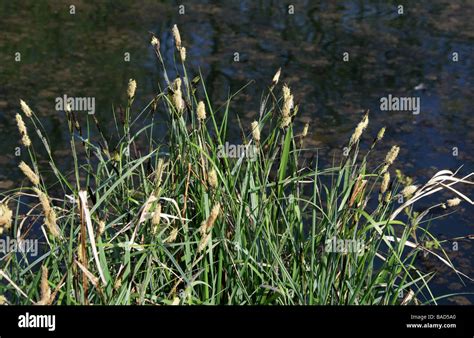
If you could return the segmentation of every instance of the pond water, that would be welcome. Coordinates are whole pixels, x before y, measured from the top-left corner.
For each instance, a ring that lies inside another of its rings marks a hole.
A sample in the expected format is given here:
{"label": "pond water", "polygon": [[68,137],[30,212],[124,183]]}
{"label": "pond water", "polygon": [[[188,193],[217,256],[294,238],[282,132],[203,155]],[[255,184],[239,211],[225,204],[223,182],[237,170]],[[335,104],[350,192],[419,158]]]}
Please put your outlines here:
{"label": "pond water", "polygon": [[[149,43],[151,31],[160,39],[162,52],[173,77],[173,44],[170,29],[175,23],[179,26],[183,42],[187,49],[188,70],[193,77],[201,70],[210,93],[217,105],[248,82],[253,81],[236,99],[230,110],[246,123],[257,116],[261,96],[277,69],[282,68],[281,80],[289,84],[300,107],[295,128],[311,123],[308,147],[318,147],[323,163],[330,163],[335,154],[340,154],[365,109],[371,110],[369,131],[362,139],[369,142],[383,125],[387,127],[386,137],[375,157],[381,160],[392,144],[399,144],[402,150],[396,165],[407,175],[422,183],[440,169],[454,170],[462,166],[461,175],[474,171],[474,123],[473,92],[474,2],[442,0],[416,1],[291,1],[295,14],[288,14],[288,4],[265,0],[255,1],[191,1],[185,5],[183,15],[178,14],[180,9],[173,1],[141,2],[121,0],[95,2],[74,0],[75,14],[71,14],[70,4],[62,1],[28,1],[16,2],[1,0],[0,5],[0,142],[3,151],[0,155],[0,192],[16,187],[20,181],[14,149],[19,145],[14,115],[19,109],[19,98],[24,99],[42,119],[56,155],[68,164],[67,131],[64,115],[55,110],[54,99],[59,96],[95,97],[97,117],[103,121],[112,120],[111,106],[124,105],[126,87],[129,77],[138,80],[137,106],[145,105],[163,80],[160,69]],[[462,203],[458,213],[435,221],[430,230],[441,238],[447,239],[473,234],[473,206]],[[439,271],[432,285],[437,294],[474,292],[474,283],[460,280],[454,273],[434,260],[420,258],[419,263],[428,271]],[[453,251],[450,243],[445,247],[455,265],[466,274],[474,276],[474,250],[472,241],[459,240],[459,251]],[[387,96],[419,98],[420,113],[381,110],[380,99]],[[440,301],[449,304],[473,304],[473,295],[461,295]],[[398,14],[398,4],[403,5],[403,15]],[[233,60],[239,52],[239,63]],[[460,189],[469,195],[473,191]],[[441,199],[453,197],[447,193]]]}

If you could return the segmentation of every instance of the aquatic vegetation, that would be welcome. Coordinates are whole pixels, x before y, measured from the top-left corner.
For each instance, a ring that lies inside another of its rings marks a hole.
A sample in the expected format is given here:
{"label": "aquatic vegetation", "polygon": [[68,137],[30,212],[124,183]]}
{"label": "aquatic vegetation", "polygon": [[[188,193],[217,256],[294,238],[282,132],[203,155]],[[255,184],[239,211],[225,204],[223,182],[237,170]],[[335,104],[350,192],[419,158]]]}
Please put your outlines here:
{"label": "aquatic vegetation", "polygon": [[[463,202],[474,203],[454,187],[458,184],[472,185],[471,176],[457,177],[458,173],[443,169],[424,184],[401,187],[399,182],[389,178],[400,149],[394,145],[383,162],[373,167],[368,160],[383,139],[385,128],[378,131],[370,148],[363,153],[360,144],[363,133],[370,132],[368,111],[349,139],[347,156],[341,156],[340,164],[321,169],[317,161],[305,161],[305,139],[310,133],[308,123],[298,132],[292,122],[298,118],[294,97],[284,80],[284,68],[275,74],[262,101],[259,114],[242,132],[242,146],[256,148],[254,156],[227,156],[221,152],[227,141],[232,95],[222,107],[212,104],[201,74],[190,80],[185,65],[186,58],[178,27],[172,28],[181,75],[170,83],[163,68],[163,87],[143,109],[134,106],[135,95],[140,95],[136,81],[129,80],[126,96],[127,105],[123,116],[114,110],[115,131],[103,127],[94,115],[80,116],[70,108],[65,111],[71,146],[71,169],[65,172],[56,166],[47,137],[36,114],[21,100],[21,108],[28,120],[19,125],[21,137],[27,134],[25,124],[41,138],[26,146],[30,165],[23,161],[19,167],[28,179],[23,187],[5,192],[1,201],[0,222],[7,236],[28,237],[27,224],[43,229],[44,244],[40,258],[11,252],[0,260],[0,273],[5,282],[0,284],[0,292],[9,304],[383,304],[435,304],[440,295],[433,295],[428,284],[434,273],[421,270],[416,263],[417,254],[428,253],[458,273],[461,278],[471,279],[454,267],[436,239],[420,222],[431,210],[417,216],[411,212],[415,202],[445,189],[456,196],[442,204],[453,208]],[[160,65],[164,65],[158,39],[153,36],[151,43]],[[155,126],[166,122],[167,137],[157,135]],[[38,146],[46,149],[48,161],[39,161]],[[12,216],[7,205],[16,207]]]}

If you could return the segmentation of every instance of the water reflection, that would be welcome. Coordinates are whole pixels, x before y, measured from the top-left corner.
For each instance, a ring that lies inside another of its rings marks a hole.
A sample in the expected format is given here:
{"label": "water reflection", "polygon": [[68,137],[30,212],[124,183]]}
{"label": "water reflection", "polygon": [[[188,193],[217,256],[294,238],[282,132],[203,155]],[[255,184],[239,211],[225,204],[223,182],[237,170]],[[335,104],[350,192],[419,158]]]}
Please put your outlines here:
{"label": "water reflection", "polygon": [[[462,164],[464,173],[474,170],[472,155],[474,136],[474,115],[472,110],[474,69],[472,62],[474,30],[472,18],[474,2],[455,4],[447,0],[409,2],[373,1],[294,1],[295,15],[288,15],[287,5],[274,1],[242,1],[238,2],[198,1],[185,5],[185,15],[178,15],[178,7],[172,2],[153,3],[118,0],[101,2],[75,1],[76,15],[69,14],[69,3],[58,1],[47,2],[34,1],[0,1],[0,29],[3,33],[0,42],[0,118],[2,153],[0,157],[0,187],[2,191],[16,186],[19,179],[14,149],[18,144],[14,115],[19,109],[18,100],[23,97],[43,120],[56,156],[68,158],[65,117],[54,110],[54,98],[64,95],[96,97],[98,120],[112,122],[111,106],[119,107],[125,103],[125,88],[129,78],[138,79],[138,105],[146,103],[163,81],[149,43],[150,31],[159,37],[171,77],[176,76],[170,28],[175,22],[179,25],[188,56],[190,77],[202,72],[217,107],[231,93],[253,80],[252,84],[238,96],[231,110],[247,121],[257,116],[260,95],[278,68],[283,67],[282,80],[290,85],[300,106],[297,128],[301,128],[306,121],[311,123],[311,138],[308,146],[319,147],[323,161],[340,153],[364,109],[371,109],[370,133],[365,136],[370,141],[381,126],[387,125],[386,143],[376,155],[380,160],[393,143],[402,147],[399,163],[403,163],[403,171],[421,182],[440,168],[456,169]],[[437,222],[434,233],[450,238],[472,233],[473,208],[465,205],[457,216]],[[379,99],[389,94],[396,96],[418,96],[421,100],[421,114],[416,116],[406,112],[380,112]],[[461,285],[452,273],[429,261],[422,264],[439,269],[444,277],[437,279],[442,291],[473,292],[473,284]],[[474,275],[472,263],[474,251],[470,242],[462,242],[458,253],[453,253],[452,260],[467,274]],[[404,15],[397,15],[398,2],[404,5]],[[459,53],[459,62],[452,62],[452,52]],[[459,156],[452,156],[454,146],[459,150]],[[21,53],[21,62],[15,62],[16,53]],[[345,51],[350,62],[342,62]],[[233,62],[236,51],[241,61]]]}

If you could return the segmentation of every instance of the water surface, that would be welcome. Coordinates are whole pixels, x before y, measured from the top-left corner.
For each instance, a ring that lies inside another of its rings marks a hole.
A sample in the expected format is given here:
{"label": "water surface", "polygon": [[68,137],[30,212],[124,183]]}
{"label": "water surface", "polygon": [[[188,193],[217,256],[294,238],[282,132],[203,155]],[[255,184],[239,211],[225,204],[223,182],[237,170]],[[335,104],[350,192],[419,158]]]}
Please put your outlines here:
{"label": "water surface", "polygon": [[[365,109],[370,109],[370,127],[363,140],[369,142],[383,125],[388,128],[383,144],[374,155],[380,161],[393,143],[402,146],[397,167],[420,184],[439,170],[461,168],[463,175],[474,170],[473,152],[474,132],[473,88],[474,2],[440,0],[422,1],[294,1],[295,15],[289,15],[287,4],[273,1],[190,1],[185,4],[185,15],[178,15],[178,5],[171,1],[74,1],[76,14],[70,15],[69,1],[28,1],[16,2],[0,0],[0,120],[2,153],[0,157],[0,191],[18,186],[21,181],[14,152],[18,139],[14,116],[19,109],[19,98],[25,99],[42,119],[54,151],[65,167],[70,163],[65,116],[54,109],[54,99],[61,95],[95,97],[98,120],[112,122],[111,106],[124,106],[126,85],[129,78],[138,79],[137,106],[146,104],[163,81],[160,70],[149,44],[151,31],[161,40],[161,49],[170,70],[170,77],[176,76],[170,27],[176,23],[180,28],[183,44],[187,47],[189,77],[202,73],[217,107],[231,93],[251,81],[251,85],[239,95],[231,108],[247,124],[257,116],[262,91],[266,89],[275,71],[282,67],[282,80],[290,85],[300,108],[295,128],[301,128],[308,121],[311,125],[307,147],[318,147],[323,163],[330,163],[333,156],[340,154]],[[430,230],[444,239],[473,234],[473,207],[463,203],[457,214],[435,221]],[[432,259],[420,259],[419,263],[428,271],[439,271],[433,285],[435,293],[474,292],[474,283],[466,281],[464,286],[456,275]],[[421,111],[419,115],[398,111],[380,111],[380,98],[389,95],[420,97]],[[453,252],[446,246],[455,265],[469,275],[474,276],[473,265],[474,250],[471,241],[459,241],[459,251]],[[472,295],[450,297],[445,303],[469,304],[474,301]],[[398,4],[404,5],[404,15],[397,14]],[[459,53],[459,62],[452,62],[453,52]],[[349,53],[349,62],[342,61],[345,52]],[[15,62],[16,53],[21,53],[21,62]],[[459,156],[453,156],[453,148],[458,148]],[[239,62],[234,62],[235,52],[239,53]],[[232,137],[239,138],[237,126]],[[441,200],[453,197],[446,193]],[[124,61],[127,52],[131,61]]]}

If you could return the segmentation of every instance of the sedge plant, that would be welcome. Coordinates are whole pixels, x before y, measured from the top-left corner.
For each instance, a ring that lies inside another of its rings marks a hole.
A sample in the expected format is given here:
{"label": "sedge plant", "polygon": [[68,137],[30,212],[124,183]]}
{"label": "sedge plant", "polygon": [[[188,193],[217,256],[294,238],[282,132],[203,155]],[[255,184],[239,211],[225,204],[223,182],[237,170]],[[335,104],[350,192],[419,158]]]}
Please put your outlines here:
{"label": "sedge plant", "polygon": [[[369,130],[369,113],[365,114],[346,145],[339,164],[323,169],[316,156],[313,161],[304,161],[305,142],[310,129],[297,130],[293,122],[299,116],[291,88],[280,82],[281,69],[277,72],[261,101],[260,114],[243,129],[242,145],[235,154],[224,153],[231,122],[229,110],[236,93],[219,106],[213,105],[201,73],[191,80],[186,69],[186,51],[176,25],[172,30],[175,42],[177,79],[170,79],[155,35],[150,44],[163,70],[162,87],[149,103],[138,110],[134,101],[141,85],[132,79],[128,83],[126,109],[122,112],[113,111],[115,129],[102,125],[94,115],[82,117],[68,107],[65,112],[70,146],[70,165],[65,170],[54,158],[50,142],[37,114],[23,101],[17,119],[22,146],[28,155],[19,167],[25,176],[24,186],[1,193],[0,224],[3,234],[21,241],[40,228],[41,252],[36,258],[26,253],[8,252],[0,260],[0,291],[2,302],[10,304],[68,305],[193,304],[221,305],[304,304],[375,305],[436,303],[440,296],[432,293],[429,284],[435,273],[422,270],[416,263],[417,255],[429,253],[451,268],[464,280],[470,278],[454,267],[437,239],[424,226],[422,220],[430,210],[418,215],[412,211],[415,201],[442,190],[450,190],[455,196],[443,207],[454,208],[461,202],[473,203],[468,197],[453,187],[459,184],[471,185],[470,175],[460,178],[448,170],[441,171],[424,185],[404,187],[394,176],[399,148],[394,145],[381,164],[374,165],[368,160],[383,140],[385,129],[378,131],[366,152],[361,150],[361,136]],[[156,125],[165,123],[166,136],[157,133]]]}

